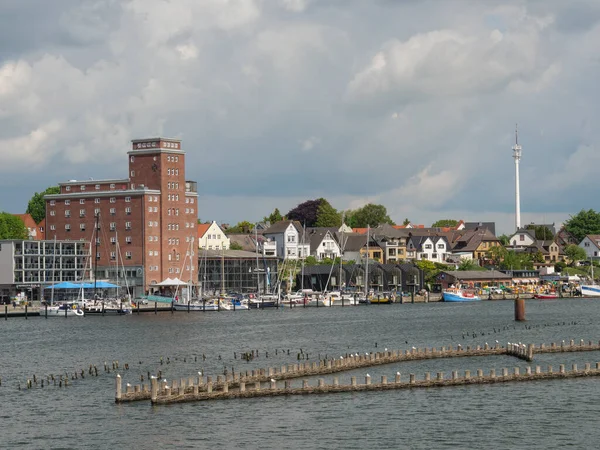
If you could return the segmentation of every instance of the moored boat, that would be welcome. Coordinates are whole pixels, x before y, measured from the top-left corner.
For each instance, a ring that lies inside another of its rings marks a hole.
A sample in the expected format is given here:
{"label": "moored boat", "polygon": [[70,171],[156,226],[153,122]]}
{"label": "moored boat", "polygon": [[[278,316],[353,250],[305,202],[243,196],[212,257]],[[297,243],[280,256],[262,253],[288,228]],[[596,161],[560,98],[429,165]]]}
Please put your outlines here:
{"label": "moored boat", "polygon": [[580,286],[581,294],[583,297],[600,297],[600,285],[590,284],[592,285],[582,285]]}
{"label": "moored boat", "polygon": [[468,302],[479,301],[482,299],[476,295],[472,292],[459,289],[448,289],[443,291],[442,296],[444,302]]}
{"label": "moored boat", "polygon": [[[84,312],[78,304],[72,303],[74,304],[64,303],[66,304],[55,305],[47,307],[47,317],[84,317]],[[46,315],[46,309],[40,311],[40,315]]]}
{"label": "moored boat", "polygon": [[540,294],[536,294],[532,297],[535,299],[546,300],[557,299],[559,298],[558,294],[554,293],[538,293]]}

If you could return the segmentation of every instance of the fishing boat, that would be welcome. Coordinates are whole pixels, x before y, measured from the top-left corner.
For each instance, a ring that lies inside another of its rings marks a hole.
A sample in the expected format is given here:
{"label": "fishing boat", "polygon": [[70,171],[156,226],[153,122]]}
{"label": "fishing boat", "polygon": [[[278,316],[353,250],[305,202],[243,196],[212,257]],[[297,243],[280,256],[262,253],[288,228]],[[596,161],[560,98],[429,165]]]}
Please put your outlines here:
{"label": "fishing boat", "polygon": [[471,291],[469,291],[458,289],[454,289],[450,288],[443,291],[442,296],[444,302],[468,302],[479,301],[482,299]]}
{"label": "fishing boat", "polygon": [[591,270],[591,280],[592,280],[591,284],[584,284],[580,285],[581,295],[584,297],[600,297],[600,285],[595,284],[593,268],[594,269],[593,262],[590,266]]}

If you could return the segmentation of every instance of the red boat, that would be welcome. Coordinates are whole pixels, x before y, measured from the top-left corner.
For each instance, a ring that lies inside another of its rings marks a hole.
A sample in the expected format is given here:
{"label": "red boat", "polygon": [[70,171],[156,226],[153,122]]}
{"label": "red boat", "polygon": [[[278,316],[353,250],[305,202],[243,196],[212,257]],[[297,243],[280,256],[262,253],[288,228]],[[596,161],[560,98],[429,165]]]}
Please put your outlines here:
{"label": "red boat", "polygon": [[533,298],[542,300],[546,299],[547,300],[554,299],[558,299],[559,298],[557,294],[553,293],[550,293],[546,294],[535,294],[533,297]]}

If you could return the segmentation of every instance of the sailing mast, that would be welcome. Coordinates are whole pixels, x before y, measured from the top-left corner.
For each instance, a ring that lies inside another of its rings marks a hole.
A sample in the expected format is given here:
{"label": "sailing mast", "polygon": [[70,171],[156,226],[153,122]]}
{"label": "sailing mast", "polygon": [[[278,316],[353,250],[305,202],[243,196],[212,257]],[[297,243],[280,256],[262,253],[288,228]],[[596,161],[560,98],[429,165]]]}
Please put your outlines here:
{"label": "sailing mast", "polygon": [[55,270],[56,250],[56,234],[54,237],[53,251],[52,270],[52,284],[51,295],[50,306],[53,306],[54,291],[55,277]]}
{"label": "sailing mast", "polygon": [[367,235],[366,256],[365,277],[365,297],[368,298],[369,288],[369,279],[368,275],[369,259],[369,247],[370,231],[370,227],[368,224],[367,229]]}
{"label": "sailing mast", "polygon": [[94,231],[92,235],[94,239],[94,235],[95,237],[95,244],[94,267],[94,299],[98,298],[97,297],[97,264],[98,260],[97,256],[98,252],[98,240],[97,233],[100,213],[98,212],[95,217],[95,220]]}
{"label": "sailing mast", "polygon": [[344,220],[345,212],[343,212],[342,215],[342,223],[341,227],[342,229],[341,233],[340,248],[340,266],[339,279],[339,283],[340,295],[342,292],[342,264],[343,254],[345,246],[344,241]]}
{"label": "sailing mast", "polygon": [[258,250],[259,246],[258,241],[257,235],[258,236],[256,224],[254,225],[255,235],[255,243],[256,263],[256,267],[257,287],[257,296],[261,295],[260,294],[260,283],[259,262]]}

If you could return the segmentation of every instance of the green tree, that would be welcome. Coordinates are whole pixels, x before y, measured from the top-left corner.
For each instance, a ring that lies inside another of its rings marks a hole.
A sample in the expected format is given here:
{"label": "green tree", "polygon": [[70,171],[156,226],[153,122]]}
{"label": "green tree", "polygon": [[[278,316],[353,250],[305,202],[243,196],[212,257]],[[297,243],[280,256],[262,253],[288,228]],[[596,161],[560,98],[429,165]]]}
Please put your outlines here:
{"label": "green tree", "polygon": [[231,234],[249,234],[254,228],[254,224],[248,221],[240,221],[242,222],[238,222],[235,226],[227,228],[224,233],[228,235]]}
{"label": "green tree", "polygon": [[243,247],[237,242],[231,242],[229,249],[232,250],[243,250]]}
{"label": "green tree", "polygon": [[368,204],[352,212],[355,227],[364,228],[368,226],[375,227],[385,223],[393,225],[393,220],[388,216],[386,207],[382,205],[372,204]]}
{"label": "green tree", "polygon": [[533,265],[530,256],[526,254],[521,252],[507,251],[503,261],[499,265],[502,270],[529,270],[533,268]]}
{"label": "green tree", "polygon": [[458,223],[458,221],[453,219],[441,219],[443,220],[439,220],[432,224],[432,228],[434,228],[455,227]]}
{"label": "green tree", "polygon": [[580,242],[588,235],[600,234],[600,214],[590,208],[589,210],[582,210],[574,216],[571,216],[564,224],[565,230],[569,233],[579,242]]}
{"label": "green tree", "polygon": [[565,262],[561,261],[557,261],[554,266],[555,272],[560,273],[564,270],[563,269],[568,265]]}
{"label": "green tree", "polygon": [[544,256],[542,252],[538,250],[533,256],[533,261],[537,263],[542,263],[545,261]]}
{"label": "green tree", "polygon": [[525,227],[526,229],[534,231],[535,237],[538,240],[553,240],[554,236],[553,232],[547,226],[541,225],[530,224]]}
{"label": "green tree", "polygon": [[576,262],[582,260],[586,259],[586,253],[584,249],[574,244],[569,244],[564,250],[565,255],[566,255],[570,262],[569,265],[574,266]]}
{"label": "green tree", "polygon": [[410,220],[407,218],[405,218],[403,222],[403,225],[406,226],[410,224]]}
{"label": "green tree", "polygon": [[28,239],[28,232],[23,222],[20,218],[13,215],[9,213],[4,212],[0,212],[0,239]]}
{"label": "green tree", "polygon": [[315,225],[317,227],[339,227],[341,224],[341,215],[336,209],[332,207],[328,201],[324,199],[320,199],[321,201],[317,211],[317,219]]}
{"label": "green tree", "polygon": [[306,257],[304,261],[305,266],[309,266],[318,265],[318,262],[316,258],[317,257],[311,256]]}
{"label": "green tree", "polygon": [[284,220],[278,208],[274,208],[276,209],[268,216],[265,216],[263,219],[264,223],[268,221],[271,225],[280,221]]}
{"label": "green tree", "polygon": [[458,266],[458,270],[461,271],[465,271],[480,270],[481,268],[474,260],[466,258],[462,258],[460,263]]}
{"label": "green tree", "polygon": [[431,283],[435,282],[437,276],[442,269],[435,263],[431,261],[427,260],[420,260],[415,262],[416,266],[423,271],[423,275],[425,283]]}
{"label": "green tree", "polygon": [[509,236],[505,234],[501,234],[503,235],[498,236],[498,238],[502,246],[508,246],[509,244],[509,242],[510,236]]}
{"label": "green tree", "polygon": [[45,214],[46,207],[44,197],[45,195],[56,194],[60,193],[60,189],[58,186],[48,187],[45,191],[39,193],[35,192],[32,198],[29,200],[28,205],[26,212],[31,215],[36,224],[41,222],[45,218]]}
{"label": "green tree", "polygon": [[486,252],[486,256],[492,263],[492,265],[498,265],[506,258],[507,252],[506,248],[502,246],[495,246],[491,248]]}

